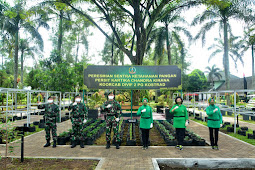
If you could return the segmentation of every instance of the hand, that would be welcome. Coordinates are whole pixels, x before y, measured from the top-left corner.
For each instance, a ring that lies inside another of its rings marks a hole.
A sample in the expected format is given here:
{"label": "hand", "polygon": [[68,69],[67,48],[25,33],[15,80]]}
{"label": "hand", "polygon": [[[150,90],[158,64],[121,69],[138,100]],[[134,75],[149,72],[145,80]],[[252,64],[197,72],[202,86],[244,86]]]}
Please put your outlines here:
{"label": "hand", "polygon": [[98,117],[102,116],[101,115],[99,111],[98,113]]}
{"label": "hand", "polygon": [[151,123],[150,128],[153,128],[153,123]]}
{"label": "hand", "polygon": [[119,118],[114,119],[117,121],[115,122],[119,122]]}
{"label": "hand", "polygon": [[216,108],[213,110],[214,113],[219,110]]}
{"label": "hand", "polygon": [[86,123],[87,121],[87,119],[84,119],[83,123]]}
{"label": "hand", "polygon": [[224,124],[220,124],[220,127],[224,126],[222,125]]}
{"label": "hand", "polygon": [[189,124],[189,120],[186,120],[185,125],[186,126],[190,125]]}
{"label": "hand", "polygon": [[108,108],[113,107],[111,106],[113,105],[109,104],[105,107]]}
{"label": "hand", "polygon": [[144,110],[141,110],[141,112],[146,112],[146,109],[142,109]]}
{"label": "hand", "polygon": [[74,101],[73,106],[77,105],[76,101],[75,103]]}
{"label": "hand", "polygon": [[179,106],[177,106],[173,109],[175,110],[179,108]]}

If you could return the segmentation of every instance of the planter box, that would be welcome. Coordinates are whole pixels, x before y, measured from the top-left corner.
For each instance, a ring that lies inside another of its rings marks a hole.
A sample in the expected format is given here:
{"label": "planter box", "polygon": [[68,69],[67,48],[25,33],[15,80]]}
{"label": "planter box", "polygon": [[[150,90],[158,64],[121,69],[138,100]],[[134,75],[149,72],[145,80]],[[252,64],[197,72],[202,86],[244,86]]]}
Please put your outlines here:
{"label": "planter box", "polygon": [[126,145],[127,146],[136,146],[136,140],[127,140]]}
{"label": "planter box", "polygon": [[255,116],[251,116],[251,120],[254,120],[255,122]]}
{"label": "planter box", "polygon": [[87,138],[85,141],[87,145],[93,145],[95,140],[93,139],[95,138]]}
{"label": "planter box", "polygon": [[39,128],[45,128],[45,123],[39,123],[38,127],[39,125]]}
{"label": "planter box", "polygon": [[57,140],[57,144],[60,145],[66,145],[66,137],[59,137],[58,135]]}
{"label": "planter box", "polygon": [[170,140],[166,139],[165,141],[168,147],[169,146],[176,146],[177,145],[177,141],[175,140]]}
{"label": "planter box", "polygon": [[33,124],[35,125],[39,125],[39,121],[34,121]]}
{"label": "planter box", "polygon": [[184,146],[192,146],[193,140],[184,140],[183,143]]}
{"label": "planter box", "polygon": [[249,120],[249,116],[247,115],[243,115],[243,120]]}

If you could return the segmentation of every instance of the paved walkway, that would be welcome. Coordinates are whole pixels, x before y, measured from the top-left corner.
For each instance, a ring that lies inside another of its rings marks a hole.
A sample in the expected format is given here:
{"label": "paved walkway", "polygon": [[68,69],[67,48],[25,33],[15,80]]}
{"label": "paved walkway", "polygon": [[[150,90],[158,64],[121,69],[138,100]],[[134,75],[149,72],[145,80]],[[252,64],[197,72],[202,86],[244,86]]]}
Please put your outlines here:
{"label": "paved walkway", "polygon": [[[182,151],[178,150],[173,147],[161,146],[153,146],[146,150],[142,150],[141,147],[133,147],[123,146],[118,150],[112,147],[106,151],[105,146],[87,146],[87,144],[83,150],[78,146],[75,148],[71,149],[70,146],[57,146],[57,148],[47,147],[49,148],[44,148],[45,140],[44,136],[46,132],[42,131],[25,138],[25,157],[68,157],[72,158],[76,157],[81,158],[87,157],[88,158],[104,158],[101,169],[145,169],[143,170],[153,169],[152,158],[255,158],[255,147],[251,145],[235,139],[224,134],[220,132],[219,139],[219,144],[220,150],[212,150],[209,146],[205,147],[185,147]],[[192,131],[196,133],[208,141],[209,141],[209,135],[208,128],[202,125],[192,121],[190,121],[189,127]],[[58,134],[72,127],[71,126],[70,120],[69,120],[58,124]],[[20,147],[15,147],[12,156],[20,156]],[[4,155],[5,148],[3,144],[0,148],[0,154]],[[14,143],[10,145],[16,146],[20,146],[20,143]]]}

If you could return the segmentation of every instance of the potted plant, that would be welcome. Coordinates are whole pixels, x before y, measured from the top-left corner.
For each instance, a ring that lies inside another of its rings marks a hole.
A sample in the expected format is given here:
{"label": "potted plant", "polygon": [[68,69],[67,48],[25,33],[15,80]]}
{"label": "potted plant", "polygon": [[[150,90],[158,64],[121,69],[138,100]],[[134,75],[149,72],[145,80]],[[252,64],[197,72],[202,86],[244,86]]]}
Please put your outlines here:
{"label": "potted plant", "polygon": [[162,96],[158,97],[158,102],[157,109],[157,113],[163,113],[163,112],[162,108],[163,109],[165,105],[165,95],[160,95]]}
{"label": "potted plant", "polygon": [[67,143],[66,138],[68,136],[68,132],[63,131],[65,132],[60,133],[58,137],[57,136],[57,141],[58,145],[66,145],[66,141]]}

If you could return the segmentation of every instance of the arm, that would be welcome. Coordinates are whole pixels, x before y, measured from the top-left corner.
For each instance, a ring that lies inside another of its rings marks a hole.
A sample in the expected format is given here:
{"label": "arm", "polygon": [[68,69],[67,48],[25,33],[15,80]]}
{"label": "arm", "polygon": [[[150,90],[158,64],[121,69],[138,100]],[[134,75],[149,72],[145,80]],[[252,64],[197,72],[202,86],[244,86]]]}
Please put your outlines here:
{"label": "arm", "polygon": [[170,112],[174,112],[175,104],[170,110]]}
{"label": "arm", "polygon": [[206,113],[209,117],[210,116],[214,114],[213,110],[211,111],[208,106],[206,109]]}
{"label": "arm", "polygon": [[68,111],[72,110],[72,105],[71,103],[68,107]]}

